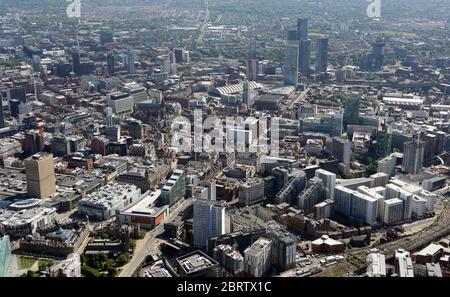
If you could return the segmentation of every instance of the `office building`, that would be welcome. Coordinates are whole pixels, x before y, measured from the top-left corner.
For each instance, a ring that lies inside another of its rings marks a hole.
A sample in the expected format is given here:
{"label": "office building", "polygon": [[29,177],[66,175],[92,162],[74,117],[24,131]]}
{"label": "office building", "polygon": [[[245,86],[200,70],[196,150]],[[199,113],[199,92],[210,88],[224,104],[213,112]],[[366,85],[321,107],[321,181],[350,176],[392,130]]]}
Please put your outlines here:
{"label": "office building", "polygon": [[140,189],[134,185],[124,184],[120,184],[116,182],[109,182],[96,191],[89,194],[80,200],[78,207],[78,214],[81,216],[87,216],[99,220],[107,220],[124,210],[134,205],[147,196],[142,194]]}
{"label": "office building", "polygon": [[388,178],[395,176],[396,172],[395,167],[396,169],[397,158],[394,156],[396,155],[390,155],[378,161],[377,167],[377,171],[380,172],[387,174],[390,177]]}
{"label": "office building", "polygon": [[347,127],[349,125],[359,125],[359,116],[360,108],[361,96],[358,92],[354,92],[346,95],[346,101],[344,107],[344,115],[343,117],[344,127]]}
{"label": "office building", "polygon": [[352,143],[349,141],[336,137],[334,137],[332,141],[332,148],[333,156],[343,163],[349,165],[352,151]]}
{"label": "office building", "polygon": [[198,248],[202,248],[206,247],[207,242],[210,238],[219,236],[225,234],[225,205],[224,201],[208,200],[208,188],[200,186],[194,190],[193,215],[194,241],[194,247]]}
{"label": "office building", "polygon": [[195,278],[206,277],[221,277],[222,275],[220,267],[218,262],[201,251],[198,250],[182,256],[176,259],[176,264],[178,273],[180,277],[191,277]]}
{"label": "office building", "polygon": [[386,200],[384,202],[384,207],[382,219],[382,222],[387,225],[394,224],[402,221],[403,219],[403,213],[404,205],[403,201],[397,198]]}
{"label": "office building", "polygon": [[306,132],[310,132],[325,133],[331,136],[341,136],[343,129],[343,115],[339,113],[327,113],[322,115],[300,119],[299,122],[299,130],[301,133]]}
{"label": "office building", "polygon": [[432,192],[445,187],[446,185],[447,177],[445,176],[438,176],[428,179],[422,181],[422,186],[424,189],[424,190]]}
{"label": "office building", "polygon": [[244,252],[245,272],[253,277],[260,277],[266,274],[270,271],[272,264],[272,244],[271,240],[262,237],[255,241],[250,247],[246,248]]}
{"label": "office building", "polygon": [[319,203],[325,200],[329,192],[324,183],[322,179],[318,177],[314,177],[307,182],[307,188],[299,194],[297,198],[298,200],[297,207],[302,210],[306,213],[310,213],[314,210],[314,206]]}
{"label": "office building", "polygon": [[311,51],[311,40],[307,39],[305,40],[300,40],[299,49],[299,70],[301,74],[307,75],[310,73],[310,69]]}
{"label": "office building", "polygon": [[10,266],[11,262],[12,255],[11,252],[11,246],[9,238],[9,236],[3,236],[5,237],[0,237],[0,277],[7,277],[8,275],[8,270]]}
{"label": "office building", "polygon": [[171,206],[177,202],[185,197],[186,193],[186,174],[184,170],[175,170],[172,175],[166,183],[162,189],[161,198],[162,204]]}
{"label": "office building", "polygon": [[316,60],[316,72],[321,73],[323,73],[327,71],[328,61],[328,38],[319,38],[317,39]]}
{"label": "office building", "polygon": [[413,194],[406,190],[401,186],[396,185],[392,183],[387,185],[386,186],[386,199],[390,199],[397,198],[403,201],[404,203],[404,207],[403,220],[409,220],[411,217],[412,212],[412,208]]}
{"label": "office building", "polygon": [[330,199],[325,200],[325,201],[318,203],[314,205],[314,219],[318,220],[332,217],[334,214],[334,205],[335,201]]}
{"label": "office building", "polygon": [[4,128],[5,127],[4,112],[3,104],[3,100],[0,94],[0,128]]}
{"label": "office building", "polygon": [[81,73],[81,61],[79,49],[75,48],[72,51],[72,70],[75,74],[80,75]]}
{"label": "office building", "polygon": [[297,30],[289,30],[287,33],[287,40],[290,41],[296,41],[298,42]]}
{"label": "office building", "polygon": [[127,66],[128,74],[131,75],[135,74],[135,54],[133,50],[129,50],[127,54]]}
{"label": "office building", "polygon": [[354,219],[362,223],[365,223],[371,225],[375,223],[377,219],[378,213],[378,199],[360,192],[340,186],[336,186],[335,191],[335,211],[340,214],[350,219]]}
{"label": "office building", "polygon": [[134,108],[134,102],[133,97],[128,94],[124,92],[117,92],[110,94],[110,98],[108,103],[110,108],[112,108],[113,112],[119,116],[122,116],[129,115],[133,112]]}
{"label": "office building", "polygon": [[286,271],[286,270],[294,268],[296,263],[296,250],[297,248],[296,243],[296,239],[287,231],[283,229],[278,229],[273,232],[271,237],[272,241],[272,263],[276,268],[278,272]]}
{"label": "office building", "polygon": [[414,140],[404,143],[403,154],[402,171],[406,173],[413,174],[417,174],[421,170],[423,166],[424,154],[424,149],[425,147],[424,142]]}
{"label": "office building", "polygon": [[321,179],[327,191],[327,198],[334,199],[334,191],[336,184],[336,174],[330,172],[322,169],[318,169],[315,173],[315,177],[317,177]]}
{"label": "office building", "polygon": [[287,44],[285,48],[284,67],[283,66],[284,72],[284,85],[297,87],[298,85],[298,69],[299,53],[298,46],[294,44]]}
{"label": "office building", "polygon": [[115,59],[113,54],[112,53],[108,53],[106,58],[107,60],[107,73],[109,76],[113,76],[115,73]]}
{"label": "office building", "polygon": [[33,198],[39,198],[44,199],[49,197],[56,192],[56,181],[54,169],[53,155],[49,154],[42,153],[38,153],[30,157],[25,160],[25,165],[27,184],[28,195]]}
{"label": "office building", "polygon": [[299,41],[308,39],[308,19],[306,18],[301,18],[297,19],[297,40],[299,40]]}
{"label": "office building", "polygon": [[213,253],[213,258],[218,261],[218,262],[224,269],[227,272],[234,276],[241,276],[244,271],[245,267],[244,262],[244,258],[240,252],[230,245],[226,244],[220,244],[214,248]]}
{"label": "office building", "polygon": [[265,199],[264,186],[264,179],[254,178],[252,179],[247,179],[244,183],[240,185],[238,194],[239,198],[239,204],[247,206],[257,203],[261,202]]}

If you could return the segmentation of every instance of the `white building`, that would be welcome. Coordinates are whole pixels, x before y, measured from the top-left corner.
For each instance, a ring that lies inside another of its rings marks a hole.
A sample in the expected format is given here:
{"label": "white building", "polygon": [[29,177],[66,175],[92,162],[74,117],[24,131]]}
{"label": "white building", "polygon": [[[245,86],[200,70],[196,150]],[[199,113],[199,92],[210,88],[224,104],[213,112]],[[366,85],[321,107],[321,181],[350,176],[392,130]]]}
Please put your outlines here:
{"label": "white building", "polygon": [[202,248],[206,246],[208,239],[225,234],[225,203],[221,201],[209,200],[208,197],[208,189],[205,187],[197,187],[194,191],[193,214],[194,244],[195,248]]}
{"label": "white building", "polygon": [[378,172],[382,172],[389,175],[389,177],[391,177],[395,176],[396,172],[395,170],[396,166],[397,158],[394,156],[396,155],[390,155],[378,161],[377,170]]}
{"label": "white building", "polygon": [[238,195],[240,204],[248,206],[262,201],[265,199],[264,186],[264,182],[263,180],[258,178],[253,178],[255,179],[248,179],[242,184],[240,186]]}
{"label": "white building", "polygon": [[379,253],[371,252],[368,256],[366,260],[367,265],[368,265],[366,273],[368,277],[386,277],[386,269],[385,256]]}
{"label": "white building", "polygon": [[394,199],[385,200],[384,203],[384,209],[382,219],[383,224],[388,224],[388,225],[393,223],[400,222],[401,221],[403,217],[403,213],[404,203],[403,201],[397,198],[392,198]]}
{"label": "white building", "polygon": [[125,115],[130,114],[133,112],[134,108],[134,104],[133,97],[126,93],[122,92],[117,92],[109,95],[108,105],[111,107],[114,113],[120,115]]}
{"label": "white building", "polygon": [[115,182],[110,182],[94,192],[81,199],[78,208],[78,213],[83,216],[86,216],[102,220],[106,220],[114,216],[123,210],[141,201],[147,194],[141,195],[141,190],[134,185],[124,184],[119,184]]}
{"label": "white building", "polygon": [[322,169],[317,169],[314,176],[320,178],[323,182],[328,192],[328,196],[327,198],[334,200],[334,194],[336,183],[336,174],[330,172]]}
{"label": "white building", "polygon": [[413,195],[411,192],[407,191],[401,187],[391,183],[391,184],[386,185],[386,199],[398,198],[404,202],[404,207],[403,220],[407,220],[411,219],[412,211],[412,205]]}
{"label": "white building", "polygon": [[261,277],[270,270],[272,263],[272,244],[271,240],[264,238],[260,238],[251,245],[251,246],[245,249],[244,254],[245,272],[249,273],[252,277]]}

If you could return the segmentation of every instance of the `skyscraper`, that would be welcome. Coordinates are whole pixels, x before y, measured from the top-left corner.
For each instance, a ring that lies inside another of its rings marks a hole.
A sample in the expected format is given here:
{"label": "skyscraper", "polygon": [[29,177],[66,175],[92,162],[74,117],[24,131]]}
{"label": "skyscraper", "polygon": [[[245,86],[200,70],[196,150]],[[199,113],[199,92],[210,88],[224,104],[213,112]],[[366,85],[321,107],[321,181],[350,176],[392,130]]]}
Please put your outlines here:
{"label": "skyscraper", "polygon": [[193,216],[194,240],[194,246],[197,248],[202,248],[206,246],[208,239],[225,234],[225,202],[208,199],[212,194],[211,192],[215,186],[212,187],[204,186],[197,187],[194,191]]}
{"label": "skyscraper", "polygon": [[298,35],[296,30],[289,30],[287,34],[287,40],[290,41],[298,41]]}
{"label": "skyscraper", "polygon": [[308,39],[308,19],[306,18],[300,18],[298,19],[297,20],[297,37],[299,41]]}
{"label": "skyscraper", "polygon": [[302,74],[307,75],[309,74],[310,70],[310,66],[311,46],[311,40],[307,39],[303,39],[305,40],[300,40],[299,57],[299,69]]}
{"label": "skyscraper", "polygon": [[258,60],[256,59],[250,59],[248,60],[247,69],[247,79],[250,81],[257,81],[258,71]]}
{"label": "skyscraper", "polygon": [[325,72],[327,71],[328,57],[328,38],[318,38],[317,41],[316,63],[316,72],[321,73]]}
{"label": "skyscraper", "polygon": [[0,128],[1,128],[5,127],[4,114],[3,101],[3,99],[0,94]]}
{"label": "skyscraper", "polygon": [[250,81],[255,81],[257,80],[258,70],[258,60],[256,50],[256,41],[252,40],[249,46],[248,60],[247,63],[247,79]]}
{"label": "skyscraper", "polygon": [[350,164],[351,153],[352,143],[349,141],[336,137],[334,137],[332,141],[332,151],[334,156],[340,161],[348,165]]}
{"label": "skyscraper", "polygon": [[107,71],[110,76],[114,75],[115,71],[115,61],[114,57],[112,53],[108,53],[107,56]]}
{"label": "skyscraper", "polygon": [[76,74],[80,74],[81,72],[81,66],[80,57],[80,53],[78,48],[74,48],[72,52],[72,62],[73,72]]}
{"label": "skyscraper", "polygon": [[358,125],[359,123],[360,100],[360,94],[356,92],[352,92],[352,93],[347,94],[344,109],[344,117],[343,119],[344,127],[347,127],[347,125]]}
{"label": "skyscraper", "polygon": [[402,171],[411,174],[417,174],[423,166],[424,153],[425,145],[423,141],[418,140],[414,139],[414,140],[404,143],[403,154]]}
{"label": "skyscraper", "polygon": [[127,56],[127,62],[128,74],[130,75],[135,74],[135,55],[134,51],[130,50],[129,49]]}
{"label": "skyscraper", "polygon": [[49,197],[56,192],[56,180],[54,170],[53,154],[38,153],[30,157],[25,160],[26,177],[27,183],[28,195],[31,197],[44,199]]}
{"label": "skyscraper", "polygon": [[297,87],[298,83],[298,46],[294,44],[287,44],[285,49],[284,66],[284,84],[289,86],[293,86]]}
{"label": "skyscraper", "polygon": [[318,169],[315,173],[315,177],[317,177],[321,179],[326,188],[328,193],[327,198],[334,199],[334,195],[336,183],[336,174],[333,173],[322,169]]}

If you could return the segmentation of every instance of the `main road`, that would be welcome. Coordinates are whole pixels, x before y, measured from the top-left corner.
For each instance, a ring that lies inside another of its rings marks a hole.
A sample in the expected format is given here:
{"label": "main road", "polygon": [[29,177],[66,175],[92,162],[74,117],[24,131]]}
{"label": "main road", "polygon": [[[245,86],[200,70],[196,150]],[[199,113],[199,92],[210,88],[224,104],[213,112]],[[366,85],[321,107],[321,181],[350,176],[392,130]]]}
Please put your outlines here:
{"label": "main road", "polygon": [[[163,224],[160,224],[152,230],[146,233],[145,237],[137,242],[136,247],[134,253],[130,262],[123,267],[118,277],[131,277],[145,260],[148,255],[155,254],[159,252],[158,247],[158,241],[157,237],[164,233]],[[170,222],[175,218],[183,211],[189,207],[192,203],[192,198],[188,198],[173,212],[169,214],[169,218],[165,222]]]}

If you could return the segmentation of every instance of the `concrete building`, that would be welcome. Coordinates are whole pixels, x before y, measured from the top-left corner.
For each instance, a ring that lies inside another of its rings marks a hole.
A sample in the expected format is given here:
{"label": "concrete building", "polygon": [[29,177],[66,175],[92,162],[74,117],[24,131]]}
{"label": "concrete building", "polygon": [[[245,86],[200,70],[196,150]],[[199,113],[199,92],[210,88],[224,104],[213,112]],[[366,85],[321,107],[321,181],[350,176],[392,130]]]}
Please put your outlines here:
{"label": "concrete building", "polygon": [[409,220],[411,217],[412,212],[412,208],[413,194],[406,190],[404,188],[397,185],[391,183],[391,184],[386,185],[386,199],[398,198],[403,201],[404,205],[403,221],[404,220]]}
{"label": "concrete building", "polygon": [[307,75],[310,73],[311,51],[311,41],[310,39],[306,39],[304,40],[300,40],[299,47],[299,70],[302,74]]}
{"label": "concrete building", "polygon": [[248,179],[240,185],[238,194],[239,198],[239,203],[246,206],[261,202],[265,199],[264,186],[264,180],[257,178],[251,178],[253,179]]}
{"label": "concrete building", "polygon": [[321,179],[327,191],[327,198],[334,200],[334,192],[336,184],[336,174],[330,172],[322,169],[318,169],[315,173],[315,177],[317,177]]}
{"label": "concrete building", "polygon": [[43,199],[48,198],[56,192],[56,181],[54,169],[53,155],[49,154],[42,153],[38,153],[30,157],[25,160],[25,166],[27,182],[27,188],[29,196]]}
{"label": "concrete building", "polygon": [[349,125],[359,125],[359,116],[361,100],[361,94],[360,94],[356,92],[352,92],[348,94],[347,93],[344,109],[344,115],[343,117],[344,127],[347,127]]}
{"label": "concrete building", "polygon": [[111,107],[114,113],[120,116],[130,115],[133,112],[134,108],[134,102],[133,97],[128,94],[124,92],[117,92],[110,94],[108,103],[109,107]]}
{"label": "concrete building", "polygon": [[398,249],[395,253],[395,271],[399,277],[414,277],[414,270],[411,257],[410,258],[410,253],[407,251],[402,249]]}
{"label": "concrete building", "polygon": [[78,213],[82,216],[88,216],[88,217],[100,220],[106,220],[118,214],[123,210],[141,201],[146,195],[141,195],[141,190],[134,185],[119,184],[115,182],[109,182],[98,190],[81,199],[78,206]]}
{"label": "concrete building", "polygon": [[182,256],[176,259],[177,270],[180,277],[197,277],[195,278],[204,277],[220,277],[222,276],[219,264],[218,262],[199,250],[198,250]]}
{"label": "concrete building", "polygon": [[272,256],[271,258],[272,250],[272,242],[268,239],[264,238],[260,238],[244,251],[245,272],[254,277],[260,277],[268,273],[271,268],[272,264]]}
{"label": "concrete building", "polygon": [[332,149],[333,156],[334,156],[340,161],[345,164],[349,165],[352,151],[352,143],[349,141],[336,137],[334,137],[332,141]]}
{"label": "concrete building", "polygon": [[17,208],[11,208],[11,204],[8,209],[0,208],[0,234],[5,234],[9,235],[13,238],[20,238],[33,233],[40,229],[52,224],[56,218],[56,209],[42,206],[40,205],[40,201],[32,202],[30,206],[23,206],[27,204],[29,200],[25,200],[20,202],[14,203],[18,206],[22,204],[22,207]]}
{"label": "concrete building", "polygon": [[331,136],[341,136],[343,129],[343,115],[340,113],[336,113],[330,112],[322,115],[318,115],[311,117],[303,118],[299,120],[299,132],[303,133],[304,132],[310,132],[325,133]]}
{"label": "concrete building", "polygon": [[160,207],[154,206],[161,193],[161,190],[157,190],[152,192],[145,196],[142,200],[135,204],[121,211],[118,216],[119,220],[122,224],[139,226],[148,229],[152,229],[163,223],[169,215],[169,208],[166,204]]}
{"label": "concrete building", "polygon": [[317,221],[318,220],[325,218],[329,218],[333,216],[334,214],[334,200],[328,199],[324,201],[315,205],[314,208],[314,217]]}
{"label": "concrete building", "polygon": [[318,38],[317,40],[316,55],[316,72],[321,73],[323,73],[327,71],[328,59],[328,38]]}
{"label": "concrete building", "polygon": [[447,177],[445,176],[438,176],[428,179],[422,181],[422,186],[424,189],[424,190],[432,192],[445,187],[447,183]]}
{"label": "concrete building", "polygon": [[425,146],[424,142],[420,142],[416,140],[404,143],[403,154],[402,171],[406,173],[413,174],[417,174],[421,170],[423,166],[424,154],[424,150]]}
{"label": "concrete building", "polygon": [[213,254],[213,258],[218,261],[219,264],[223,267],[225,271],[235,276],[240,276],[245,270],[244,258],[240,252],[233,247],[229,245],[225,244],[220,244],[214,248]]}
{"label": "concrete building", "polygon": [[374,187],[378,187],[387,185],[389,181],[389,175],[383,172],[379,172],[368,176],[374,180],[373,185]]}
{"label": "concrete building", "polygon": [[371,252],[367,257],[366,262],[368,266],[367,268],[366,275],[369,277],[386,277],[387,273],[386,266],[386,262],[385,255],[375,252]]}
{"label": "concrete building", "polygon": [[219,236],[225,234],[225,203],[222,201],[208,200],[207,188],[203,187],[197,187],[194,191],[193,214],[194,243],[194,247],[199,248],[206,248],[207,242],[210,238]]}
{"label": "concrete building", "polygon": [[371,225],[375,223],[377,219],[378,213],[378,199],[372,197],[364,194],[341,186],[336,186],[335,207],[335,211],[340,214],[346,217],[356,219],[360,221]]}
{"label": "concrete building", "polygon": [[3,236],[5,237],[0,237],[0,277],[4,277],[8,276],[8,270],[10,266],[12,254],[11,253],[11,246],[9,238],[9,236]]}
{"label": "concrete building", "polygon": [[170,206],[174,204],[185,197],[186,193],[186,172],[183,170],[175,170],[172,175],[166,183],[162,189],[161,198],[160,198],[162,203]]}
{"label": "concrete building", "polygon": [[272,233],[272,263],[276,268],[278,272],[282,272],[295,267],[296,261],[296,241],[294,237],[287,231],[283,229],[278,229]]}
{"label": "concrete building", "polygon": [[383,212],[382,221],[384,224],[388,225],[400,222],[404,219],[403,218],[404,202],[398,198],[394,198],[394,199],[385,200],[384,203],[384,208]]}
{"label": "concrete building", "polygon": [[298,45],[292,44],[287,44],[285,50],[284,65],[283,70],[284,68],[284,85],[287,86],[292,86],[297,87],[298,85],[298,76],[299,52]]}
{"label": "concrete building", "polygon": [[322,235],[321,237],[311,242],[311,248],[314,253],[325,253],[323,254],[332,253],[337,253],[342,252],[345,250],[345,246],[342,242],[335,240],[331,238],[327,235]]}
{"label": "concrete building", "polygon": [[127,54],[127,66],[128,74],[131,75],[135,74],[135,55],[134,51],[130,50],[129,50]]}

